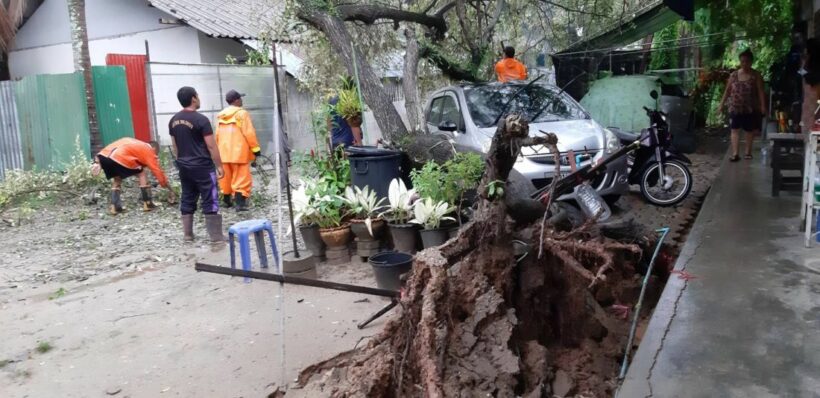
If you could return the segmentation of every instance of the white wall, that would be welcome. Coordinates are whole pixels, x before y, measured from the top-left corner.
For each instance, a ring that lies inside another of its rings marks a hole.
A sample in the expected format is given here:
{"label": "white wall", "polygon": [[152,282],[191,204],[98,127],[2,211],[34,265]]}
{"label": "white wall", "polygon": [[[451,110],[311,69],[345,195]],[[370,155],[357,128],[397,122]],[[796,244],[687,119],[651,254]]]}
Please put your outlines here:
{"label": "white wall", "polygon": [[215,38],[208,36],[199,31],[198,36],[199,40],[200,58],[202,63],[213,63],[222,64],[226,63],[226,55],[230,54],[235,57],[246,56],[245,47],[241,42],[230,39],[220,38]]}
{"label": "white wall", "polygon": [[[115,36],[160,29],[170,27],[159,23],[159,18],[174,18],[155,8],[149,6],[147,0],[85,0],[89,40],[108,38]],[[67,4],[67,0],[45,0],[29,20],[18,32],[15,42],[14,49],[26,49],[57,44],[70,43],[71,39]]]}
{"label": "white wall", "polygon": [[[171,28],[89,41],[89,49],[92,65],[105,65],[105,56],[110,53],[131,54],[145,54],[145,40],[148,40],[152,61],[162,62],[201,63],[198,34],[195,29],[187,26],[176,26]],[[71,44],[67,43],[22,50],[12,51],[9,56],[10,71],[12,79],[30,75],[54,73],[69,73],[73,71],[73,60]]]}
{"label": "white wall", "polygon": [[[152,61],[160,62],[193,63],[225,63],[225,54],[244,55],[244,46],[239,42],[229,39],[217,39],[209,37],[189,26],[160,24],[158,18],[175,18],[149,6],[146,0],[86,0],[86,13],[89,35],[89,49],[92,65],[104,65],[106,55],[110,53],[131,54],[146,54],[144,41],[148,40]],[[8,57],[12,79],[37,74],[69,73],[73,71],[73,63],[67,5],[66,0],[46,0],[19,31],[13,48]]]}

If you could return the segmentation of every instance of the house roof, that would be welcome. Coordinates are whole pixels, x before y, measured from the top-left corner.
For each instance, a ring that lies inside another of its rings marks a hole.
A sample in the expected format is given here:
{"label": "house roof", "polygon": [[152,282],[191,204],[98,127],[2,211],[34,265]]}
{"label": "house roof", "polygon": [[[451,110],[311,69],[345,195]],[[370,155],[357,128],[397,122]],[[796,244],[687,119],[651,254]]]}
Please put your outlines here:
{"label": "house roof", "polygon": [[[608,52],[615,47],[633,43],[683,18],[687,18],[694,12],[692,0],[673,1],[669,0],[652,0],[643,2],[643,6],[629,15],[626,19],[617,21],[613,24],[600,30],[596,33],[573,44],[555,55],[559,56],[581,52],[589,51]],[[682,11],[685,15],[680,14]]]}
{"label": "house roof", "polygon": [[271,1],[265,0],[234,0],[230,1],[220,0],[148,0],[151,5],[177,18],[196,29],[210,36],[240,39],[257,39],[261,33],[265,32],[274,22],[279,20],[284,12],[284,0]]}

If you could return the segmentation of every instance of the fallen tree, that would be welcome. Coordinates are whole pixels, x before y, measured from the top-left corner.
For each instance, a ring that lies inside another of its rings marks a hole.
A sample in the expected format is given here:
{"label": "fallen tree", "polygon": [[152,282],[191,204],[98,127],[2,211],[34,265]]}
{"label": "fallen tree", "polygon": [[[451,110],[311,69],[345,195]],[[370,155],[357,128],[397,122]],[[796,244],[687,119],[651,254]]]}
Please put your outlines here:
{"label": "fallen tree", "polygon": [[[453,239],[439,247],[422,251],[415,257],[412,273],[403,290],[399,312],[365,346],[341,354],[303,370],[297,381],[307,396],[359,397],[454,396],[550,396],[574,391],[599,396],[612,391],[611,377],[615,372],[626,328],[625,322],[601,306],[633,301],[639,285],[633,265],[642,253],[639,247],[605,238],[594,223],[563,230],[545,217],[534,222],[509,216],[509,201],[489,193],[488,186],[507,180],[522,146],[538,144],[555,147],[556,136],[528,137],[528,122],[513,114],[500,123],[487,156],[487,167],[479,188],[479,198],[473,220]],[[612,358],[599,365],[579,366],[579,362],[593,362],[592,352],[599,352]],[[589,371],[590,366],[606,368],[599,371]]]}

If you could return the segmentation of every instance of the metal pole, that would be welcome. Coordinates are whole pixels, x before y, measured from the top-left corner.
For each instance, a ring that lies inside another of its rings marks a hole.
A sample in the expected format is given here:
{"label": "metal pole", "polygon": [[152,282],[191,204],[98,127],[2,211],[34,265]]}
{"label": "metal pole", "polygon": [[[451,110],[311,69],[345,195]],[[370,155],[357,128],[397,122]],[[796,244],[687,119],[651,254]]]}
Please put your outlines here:
{"label": "metal pole", "polygon": [[[279,123],[278,108],[278,87],[275,78],[276,67],[274,64],[274,78],[273,91],[274,99],[273,126],[275,154],[276,163],[275,168],[276,173],[277,211],[277,236],[281,237],[283,233],[282,226],[282,188],[281,145],[281,127]],[[280,345],[281,355],[280,359],[281,377],[281,383],[284,387],[287,382],[286,371],[285,330],[284,281],[280,281],[277,302],[280,314]],[[280,255],[276,269],[276,273],[283,275],[283,259],[284,255]]]}
{"label": "metal pole", "polygon": [[356,50],[352,41],[351,44],[353,62],[354,72],[354,77],[356,82],[357,90],[358,97],[362,111],[362,123],[361,127],[362,135],[362,144],[364,144],[366,140],[366,136],[365,131],[366,131],[365,118],[364,103],[361,91],[358,69],[357,63]]}
{"label": "metal pole", "polygon": [[[291,234],[292,238],[293,250],[295,258],[300,258],[300,254],[298,250],[292,203],[290,182],[289,181],[289,170],[285,161],[284,170],[285,187],[287,198],[287,202],[289,214],[289,219],[292,233]],[[278,83],[278,66],[276,54],[276,45],[274,41],[272,45],[274,72],[274,84],[276,93],[275,95],[276,99],[277,115],[273,116],[282,119],[281,114],[281,97],[278,93],[279,84]]]}
{"label": "metal pole", "polygon": [[364,286],[352,285],[309,278],[304,278],[272,273],[245,270],[196,262],[195,267],[196,271],[213,273],[231,276],[244,277],[268,281],[315,287],[377,296],[393,298],[398,298],[401,292],[397,291]]}
{"label": "metal pole", "polygon": [[149,104],[151,112],[151,117],[149,118],[152,141],[160,142],[158,130],[157,128],[155,98],[153,91],[152,77],[149,44],[147,40],[144,41],[146,57],[145,69],[146,89],[147,95],[149,98]]}

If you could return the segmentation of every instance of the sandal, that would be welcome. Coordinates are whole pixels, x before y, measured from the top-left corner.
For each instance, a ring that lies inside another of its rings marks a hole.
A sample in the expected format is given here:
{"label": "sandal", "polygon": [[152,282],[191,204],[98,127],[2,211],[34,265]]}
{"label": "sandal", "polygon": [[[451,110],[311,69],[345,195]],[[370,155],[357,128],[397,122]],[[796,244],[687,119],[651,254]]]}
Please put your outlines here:
{"label": "sandal", "polygon": [[746,154],[745,156],[744,154],[744,159],[749,160],[753,159],[753,156],[750,154]]}
{"label": "sandal", "polygon": [[729,159],[730,162],[736,162],[740,160],[740,157],[737,155],[733,155],[735,156],[731,156]]}

